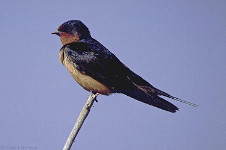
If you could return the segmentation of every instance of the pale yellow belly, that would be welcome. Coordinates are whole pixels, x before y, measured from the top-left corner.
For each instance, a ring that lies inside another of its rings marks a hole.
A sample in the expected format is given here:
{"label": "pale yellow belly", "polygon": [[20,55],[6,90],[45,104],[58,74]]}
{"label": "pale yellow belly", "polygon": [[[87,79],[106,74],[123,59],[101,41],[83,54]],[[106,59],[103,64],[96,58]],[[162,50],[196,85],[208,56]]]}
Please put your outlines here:
{"label": "pale yellow belly", "polygon": [[70,62],[66,56],[63,61],[64,66],[65,66],[72,76],[76,81],[79,85],[80,85],[85,89],[88,91],[92,91],[96,93],[101,93],[99,94],[107,95],[111,94],[111,90],[107,87],[101,83],[89,76],[77,70]]}

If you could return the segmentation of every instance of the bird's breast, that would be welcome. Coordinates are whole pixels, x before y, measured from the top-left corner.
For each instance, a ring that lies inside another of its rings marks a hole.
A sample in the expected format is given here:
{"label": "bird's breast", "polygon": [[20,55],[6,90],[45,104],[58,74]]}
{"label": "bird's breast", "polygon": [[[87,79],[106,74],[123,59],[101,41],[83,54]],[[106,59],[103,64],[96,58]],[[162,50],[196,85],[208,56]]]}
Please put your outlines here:
{"label": "bird's breast", "polygon": [[111,93],[111,89],[104,85],[98,81],[82,72],[81,72],[75,67],[75,63],[71,62],[64,54],[63,50],[61,50],[59,56],[59,58],[62,63],[67,69],[72,76],[80,86],[82,86],[85,90],[90,91],[97,93],[98,93],[105,95],[110,95]]}

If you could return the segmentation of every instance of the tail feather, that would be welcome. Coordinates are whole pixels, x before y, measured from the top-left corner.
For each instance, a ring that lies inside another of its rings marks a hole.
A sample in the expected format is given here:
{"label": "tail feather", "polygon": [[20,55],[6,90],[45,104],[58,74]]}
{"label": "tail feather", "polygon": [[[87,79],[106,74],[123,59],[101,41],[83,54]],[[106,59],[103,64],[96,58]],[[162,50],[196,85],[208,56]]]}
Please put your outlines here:
{"label": "tail feather", "polygon": [[[169,94],[165,92],[153,87],[151,88],[154,88],[154,92],[158,94],[157,95],[165,96],[166,97],[173,99],[173,100],[181,102],[192,106],[196,107],[199,105],[186,101],[176,97],[172,96]],[[149,87],[148,87],[146,89],[147,91],[151,91],[147,89],[149,88],[150,89]]]}
{"label": "tail feather", "polygon": [[174,113],[179,109],[176,106],[160,97],[156,94],[151,93],[153,94],[146,93],[148,92],[144,89],[140,88],[135,88],[137,89],[129,90],[124,90],[120,92],[135,99],[142,102],[156,107],[164,110],[167,111]]}
{"label": "tail feather", "polygon": [[128,69],[127,71],[126,78],[123,79],[120,85],[117,91],[118,93],[122,93],[135,99],[142,102],[153,106],[170,112],[174,113],[179,110],[178,107],[167,101],[161,97],[159,96],[164,96],[183,103],[196,107],[197,105],[184,100],[182,100],[158,89],[154,87],[149,83],[138,75]]}

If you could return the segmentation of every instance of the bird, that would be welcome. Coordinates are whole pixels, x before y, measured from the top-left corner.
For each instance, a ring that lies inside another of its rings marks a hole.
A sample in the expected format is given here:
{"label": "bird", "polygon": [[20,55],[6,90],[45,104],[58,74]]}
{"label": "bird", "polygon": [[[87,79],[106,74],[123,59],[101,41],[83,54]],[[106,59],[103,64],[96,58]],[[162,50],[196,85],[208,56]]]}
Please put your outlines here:
{"label": "bird", "polygon": [[179,110],[178,107],[162,98],[163,97],[167,97],[196,107],[196,104],[191,103],[173,96],[167,93],[156,88],[147,81],[137,74],[135,73],[120,61],[117,57],[98,41],[92,37],[90,32],[88,28],[84,23],[79,20],[70,20],[60,25],[56,31],[52,33],[60,37],[61,42],[63,46],[60,50],[59,55],[59,60],[67,69],[76,82],[86,90],[91,92],[109,96],[114,93],[120,93],[128,96],[139,101],[172,113],[174,113]]}

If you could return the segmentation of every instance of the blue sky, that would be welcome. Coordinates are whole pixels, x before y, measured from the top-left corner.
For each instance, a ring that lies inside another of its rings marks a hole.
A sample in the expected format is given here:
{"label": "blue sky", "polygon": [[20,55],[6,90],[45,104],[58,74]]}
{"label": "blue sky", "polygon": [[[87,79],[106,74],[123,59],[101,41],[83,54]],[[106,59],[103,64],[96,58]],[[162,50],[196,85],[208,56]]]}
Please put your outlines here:
{"label": "blue sky", "polygon": [[121,94],[98,97],[99,102],[95,103],[74,144],[72,149],[123,150],[127,149],[134,150],[140,149],[145,150],[174,150],[198,150],[202,149],[209,150],[223,150],[226,146],[226,112],[225,108],[226,84],[226,2],[222,0],[208,0],[204,1],[198,0],[182,1],[178,0],[166,1],[158,0],[120,1],[92,0],[62,1],[2,1],[0,7],[1,11],[0,16],[1,22],[0,47],[1,51],[0,60],[0,103],[0,148],[5,149],[10,146],[31,146],[40,150],[53,150],[62,148],[89,94],[77,84],[58,60],[58,56],[61,45],[59,37],[49,34],[57,29],[59,25],[68,20],[75,19],[81,20],[89,27],[92,36],[100,42],[112,52],[125,64],[131,69],[156,87],[177,97],[198,104],[196,108],[168,99],[171,102],[178,106],[180,110],[174,114],[146,105]]}

